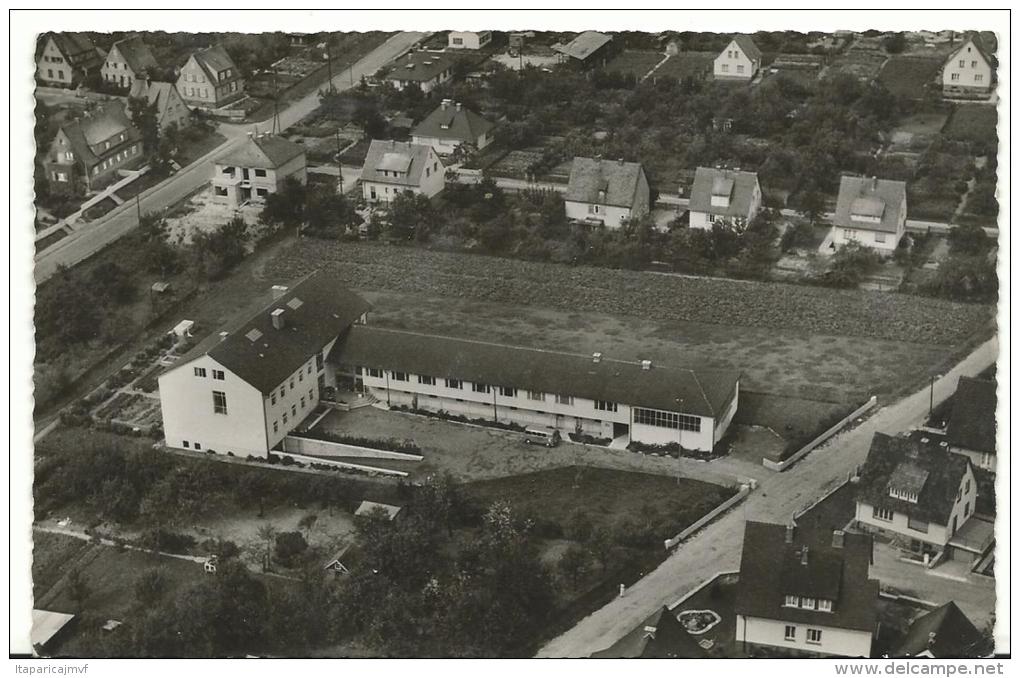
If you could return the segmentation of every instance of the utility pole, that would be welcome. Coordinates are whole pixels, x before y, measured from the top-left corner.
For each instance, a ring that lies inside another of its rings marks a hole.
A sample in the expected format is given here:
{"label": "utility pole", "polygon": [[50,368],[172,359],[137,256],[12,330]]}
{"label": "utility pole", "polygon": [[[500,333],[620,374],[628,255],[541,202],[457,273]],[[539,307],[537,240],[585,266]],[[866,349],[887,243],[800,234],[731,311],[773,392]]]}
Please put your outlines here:
{"label": "utility pole", "polygon": [[343,184],[342,169],[341,152],[340,131],[338,127],[335,134],[337,150],[338,178],[338,187],[340,194],[343,194]]}
{"label": "utility pole", "polygon": [[332,80],[333,78],[331,49],[331,34],[327,34],[325,43],[326,45],[326,53],[328,73],[327,92],[332,94],[335,90]]}
{"label": "utility pole", "polygon": [[681,398],[675,398],[678,405],[678,442],[677,485],[679,486],[681,482],[682,456],[683,448],[682,443],[683,421],[683,406],[684,400]]}
{"label": "utility pole", "polygon": [[140,208],[140,194],[136,194],[135,199],[136,197],[136,210],[138,222],[139,227],[141,225],[142,215]]}
{"label": "utility pole", "polygon": [[273,128],[273,134],[276,134],[280,131],[279,126],[279,93],[277,75],[277,71],[274,65],[273,72],[274,107]]}

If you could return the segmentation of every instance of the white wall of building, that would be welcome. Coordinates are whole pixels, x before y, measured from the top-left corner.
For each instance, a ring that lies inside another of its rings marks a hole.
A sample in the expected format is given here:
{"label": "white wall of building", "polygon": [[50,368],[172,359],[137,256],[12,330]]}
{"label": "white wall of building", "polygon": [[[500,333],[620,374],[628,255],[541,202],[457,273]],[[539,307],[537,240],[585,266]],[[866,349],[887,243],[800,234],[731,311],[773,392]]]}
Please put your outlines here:
{"label": "white wall of building", "polygon": [[724,436],[737,410],[739,402],[739,380],[735,386],[735,388],[733,396],[722,416],[715,420],[715,433],[714,441],[717,442]]}
{"label": "white wall of building", "polygon": [[632,213],[630,208],[606,205],[601,205],[572,201],[565,201],[566,215],[568,219],[580,221],[595,220],[601,220],[607,228],[620,228],[624,219],[630,218]]}
{"label": "white wall of building", "polygon": [[[816,624],[805,624],[737,615],[736,639],[739,644],[744,642],[770,646],[798,651],[849,657],[870,657],[872,637],[871,632],[833,627]],[[820,643],[807,643],[807,629],[817,629],[822,631]],[[786,626],[795,626],[794,640],[786,640]]]}
{"label": "white wall of building", "polygon": [[[214,201],[238,206],[247,201],[254,203],[263,203],[268,195],[282,190],[286,178],[293,176],[304,185],[307,181],[306,156],[302,153],[278,168],[242,167],[217,163],[212,180]],[[243,188],[250,189],[250,194],[246,198],[242,193]]]}
{"label": "white wall of building", "polygon": [[986,92],[990,90],[993,84],[993,72],[991,66],[969,40],[944,66],[942,76],[943,89],[946,93],[963,92],[969,90],[979,92]]}
{"label": "white wall of building", "polygon": [[832,241],[837,247],[853,242],[879,251],[885,254],[891,254],[896,248],[903,235],[902,230],[897,233],[893,233],[874,231],[864,228],[846,228],[834,225]]}
{"label": "white wall of building", "polygon": [[952,447],[951,451],[955,453],[969,458],[971,462],[974,466],[995,472],[996,468],[996,455],[991,453],[976,451],[961,447]]}
{"label": "white wall of building", "polygon": [[[266,434],[263,396],[258,390],[227,370],[208,355],[199,357],[164,374],[158,379],[164,431],[167,445],[174,448],[198,449],[204,451],[212,449],[221,454],[231,452],[236,456],[244,457],[250,455],[265,457],[270,447]],[[227,414],[214,413],[213,391],[220,391],[226,394]],[[224,371],[224,380],[214,379],[213,369]],[[195,368],[205,369],[205,377],[195,375]]]}
{"label": "white wall of building", "polygon": [[757,70],[757,66],[740,48],[734,40],[715,58],[713,71],[715,79],[749,80],[753,78]]}
{"label": "white wall of building", "polygon": [[266,421],[265,426],[270,449],[274,447],[292,430],[315,410],[321,396],[318,381],[320,371],[316,369],[316,362],[313,357],[286,379],[265,400]]}
{"label": "white wall of building", "polygon": [[491,31],[469,32],[471,31],[451,31],[448,35],[448,49],[479,49],[491,42]]}

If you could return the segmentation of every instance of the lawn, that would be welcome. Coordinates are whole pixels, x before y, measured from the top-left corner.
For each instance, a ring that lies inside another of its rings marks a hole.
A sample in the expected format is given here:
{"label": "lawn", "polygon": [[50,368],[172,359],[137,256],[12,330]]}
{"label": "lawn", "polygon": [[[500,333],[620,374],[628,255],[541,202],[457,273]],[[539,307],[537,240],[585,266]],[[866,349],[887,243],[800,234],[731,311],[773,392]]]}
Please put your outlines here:
{"label": "lawn", "polygon": [[948,122],[943,130],[946,137],[953,140],[987,143],[993,143],[997,136],[996,128],[998,117],[995,106],[976,104],[955,106]]}
{"label": "lawn", "polygon": [[188,128],[183,132],[186,142],[181,144],[178,154],[174,159],[181,167],[185,167],[227,141],[226,137],[219,133],[212,128],[190,132]]}
{"label": "lawn", "polygon": [[936,58],[901,56],[896,56],[889,59],[883,66],[878,78],[879,82],[891,93],[896,96],[909,99],[920,99],[924,97],[928,87],[935,84],[936,78],[941,69],[943,60]]}
{"label": "lawn", "polygon": [[679,80],[690,77],[697,79],[711,74],[716,54],[707,52],[684,52],[670,57],[663,65],[656,70],[652,77],[654,81],[663,78],[671,78]]}
{"label": "lawn", "polygon": [[618,55],[606,65],[606,71],[617,72],[627,75],[632,75],[639,80],[645,75],[659,62],[663,59],[664,55],[656,52],[636,51],[627,50]]}
{"label": "lawn", "polygon": [[733,494],[734,490],[691,479],[678,480],[666,476],[595,468],[572,466],[471,483],[464,486],[466,496],[481,507],[502,500],[508,501],[522,515],[530,517],[538,524],[567,527],[576,512],[585,512],[596,528],[601,527],[611,530],[625,524],[643,525],[652,522],[658,527],[661,539],[667,539],[684,529]]}

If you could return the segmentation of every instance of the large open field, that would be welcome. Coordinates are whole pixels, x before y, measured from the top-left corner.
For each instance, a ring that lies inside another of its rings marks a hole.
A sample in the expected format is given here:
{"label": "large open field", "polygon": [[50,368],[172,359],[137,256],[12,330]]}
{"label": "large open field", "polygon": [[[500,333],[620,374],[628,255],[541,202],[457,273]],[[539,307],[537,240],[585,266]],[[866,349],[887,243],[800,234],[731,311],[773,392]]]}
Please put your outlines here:
{"label": "large open field", "polygon": [[374,302],[372,321],[382,325],[585,353],[601,351],[608,356],[630,359],[647,358],[671,365],[738,369],[744,373],[744,387],[751,390],[810,399],[845,402],[872,394],[891,395],[935,369],[990,320],[988,308],[889,293],[849,292],[794,285],[688,278],[627,271],[530,263],[490,257],[432,252],[369,244],[330,244],[305,240],[282,250],[263,270],[268,282],[285,282],[324,264],[338,263],[344,279]]}
{"label": "large open field", "polygon": [[927,86],[934,83],[943,63],[943,59],[935,58],[900,56],[889,58],[883,66],[878,79],[893,95],[913,99],[920,99],[924,97]]}
{"label": "large open field", "polygon": [[642,78],[659,62],[663,59],[664,55],[656,52],[638,51],[627,50],[619,54],[607,64],[606,69],[608,71],[632,75],[638,79]]}

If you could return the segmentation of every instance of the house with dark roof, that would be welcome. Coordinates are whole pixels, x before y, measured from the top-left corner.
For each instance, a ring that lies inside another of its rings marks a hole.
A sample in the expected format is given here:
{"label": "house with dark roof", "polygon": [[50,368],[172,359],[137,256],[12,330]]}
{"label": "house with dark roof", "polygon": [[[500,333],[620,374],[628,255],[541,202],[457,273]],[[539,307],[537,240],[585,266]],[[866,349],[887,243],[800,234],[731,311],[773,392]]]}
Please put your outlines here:
{"label": "house with dark roof", "polygon": [[938,608],[922,615],[913,621],[904,640],[892,655],[896,657],[910,657],[942,659],[965,658],[980,658],[990,656],[994,650],[994,643],[991,638],[981,633],[952,600]]}
{"label": "house with dark roof", "polygon": [[467,148],[478,150],[486,147],[492,141],[491,132],[495,125],[471,109],[445,98],[437,108],[416,126],[411,133],[413,144],[430,145],[439,155],[452,155],[458,150]]}
{"label": "house with dark roof", "polygon": [[995,381],[960,376],[947,422],[946,435],[951,451],[968,457],[975,466],[993,471],[996,467],[996,410],[997,402]]}
{"label": "house with dark roof", "polygon": [[608,648],[594,653],[589,657],[595,659],[707,659],[710,655],[684,627],[667,607],[663,606],[641,624]]}
{"label": "house with dark roof", "polygon": [[740,373],[731,371],[691,370],[643,361],[614,360],[597,353],[590,356],[368,326],[353,327],[335,347],[330,359],[355,390],[367,393],[390,406],[451,413],[473,419],[556,428],[565,433],[581,433],[627,443],[634,441],[662,445],[676,443],[687,449],[710,451],[725,433],[738,406]]}
{"label": "house with dark roof", "polygon": [[43,162],[45,171],[50,183],[50,190],[60,194],[83,195],[119,178],[118,170],[135,168],[144,161],[141,136],[126,114],[121,101],[115,101],[93,110],[87,110],[80,117],[61,126],[50,145]]}
{"label": "house with dark roof", "polygon": [[395,60],[388,65],[382,80],[398,90],[402,90],[406,87],[418,87],[422,92],[427,94],[440,85],[452,79],[455,61],[451,56],[438,52],[417,51]]}
{"label": "house with dark roof", "polygon": [[854,242],[886,254],[892,253],[898,246],[906,231],[905,225],[907,214],[906,182],[881,179],[876,177],[844,176],[841,179],[831,237],[833,248]]}
{"label": "house with dark roof", "polygon": [[942,84],[944,96],[954,98],[988,98],[994,89],[996,60],[977,33],[972,34],[955,50],[947,57],[942,70]]}
{"label": "house with dark roof", "polygon": [[725,48],[716,57],[713,64],[713,76],[717,80],[751,81],[762,66],[762,52],[748,35],[736,35]]}
{"label": "house with dark roof", "polygon": [[370,304],[343,286],[334,272],[319,270],[291,288],[274,288],[274,299],[197,344],[158,378],[165,442],[168,447],[263,458],[316,409],[325,389],[336,385],[334,370],[328,369],[326,359],[336,343],[355,325],[366,322]]}
{"label": "house with dark roof", "polygon": [[551,49],[559,54],[560,63],[571,63],[584,68],[588,68],[605,65],[609,58],[613,43],[613,36],[594,31],[584,31],[565,44],[557,43],[552,45]]}
{"label": "house with dark roof", "polygon": [[757,646],[792,655],[858,657],[870,657],[872,641],[879,624],[877,607],[880,582],[869,577],[873,545],[870,535],[801,528],[797,526],[746,521],[744,534],[736,602],[736,640],[748,651]]}
{"label": "house with dark roof", "polygon": [[75,88],[99,76],[99,72],[103,62],[103,56],[87,34],[74,32],[52,32],[41,35],[37,41],[36,70],[37,79],[43,84],[49,86]]}
{"label": "house with dark roof", "polygon": [[187,126],[190,122],[191,111],[172,82],[161,82],[145,78],[135,80],[129,93],[129,98],[143,98],[154,108],[158,125],[162,131],[172,125],[182,128]]}
{"label": "house with dark roof", "polygon": [[564,198],[567,219],[612,228],[619,228],[625,220],[634,219],[649,213],[650,205],[650,189],[642,164],[621,160],[608,160],[595,158],[575,157],[572,164],[568,186]]}
{"label": "house with dark roof", "polygon": [[287,179],[293,177],[303,184],[307,182],[307,166],[305,147],[275,135],[265,134],[249,134],[247,139],[218,156],[214,160],[215,169],[212,181],[214,200],[237,207],[247,203],[261,203],[269,194],[279,192]]}
{"label": "house with dark roof", "polygon": [[364,164],[361,177],[363,196],[365,200],[372,203],[393,201],[397,195],[407,192],[423,195],[430,198],[442,191],[445,185],[445,169],[433,146],[424,144],[386,140],[372,140]]}
{"label": "house with dark roof", "polygon": [[193,52],[181,68],[176,84],[179,92],[189,106],[201,109],[215,109],[236,101],[244,96],[244,77],[222,45],[216,45]]}
{"label": "house with dark roof", "polygon": [[101,71],[102,78],[105,83],[123,90],[130,90],[136,81],[152,77],[159,68],[158,64],[151,50],[141,37],[137,35],[115,42],[112,46],[103,64]]}
{"label": "house with dark roof", "polygon": [[933,441],[897,437],[875,433],[866,461],[858,475],[855,514],[855,524],[864,531],[882,534],[898,545],[928,562],[948,549],[952,555],[951,539],[973,518],[977,494],[977,485],[970,460],[965,456],[951,453],[946,446]]}
{"label": "house with dark roof", "polygon": [[743,229],[757,214],[761,207],[762,193],[757,174],[753,172],[718,168],[697,167],[689,199],[690,228],[710,229],[717,224]]}

